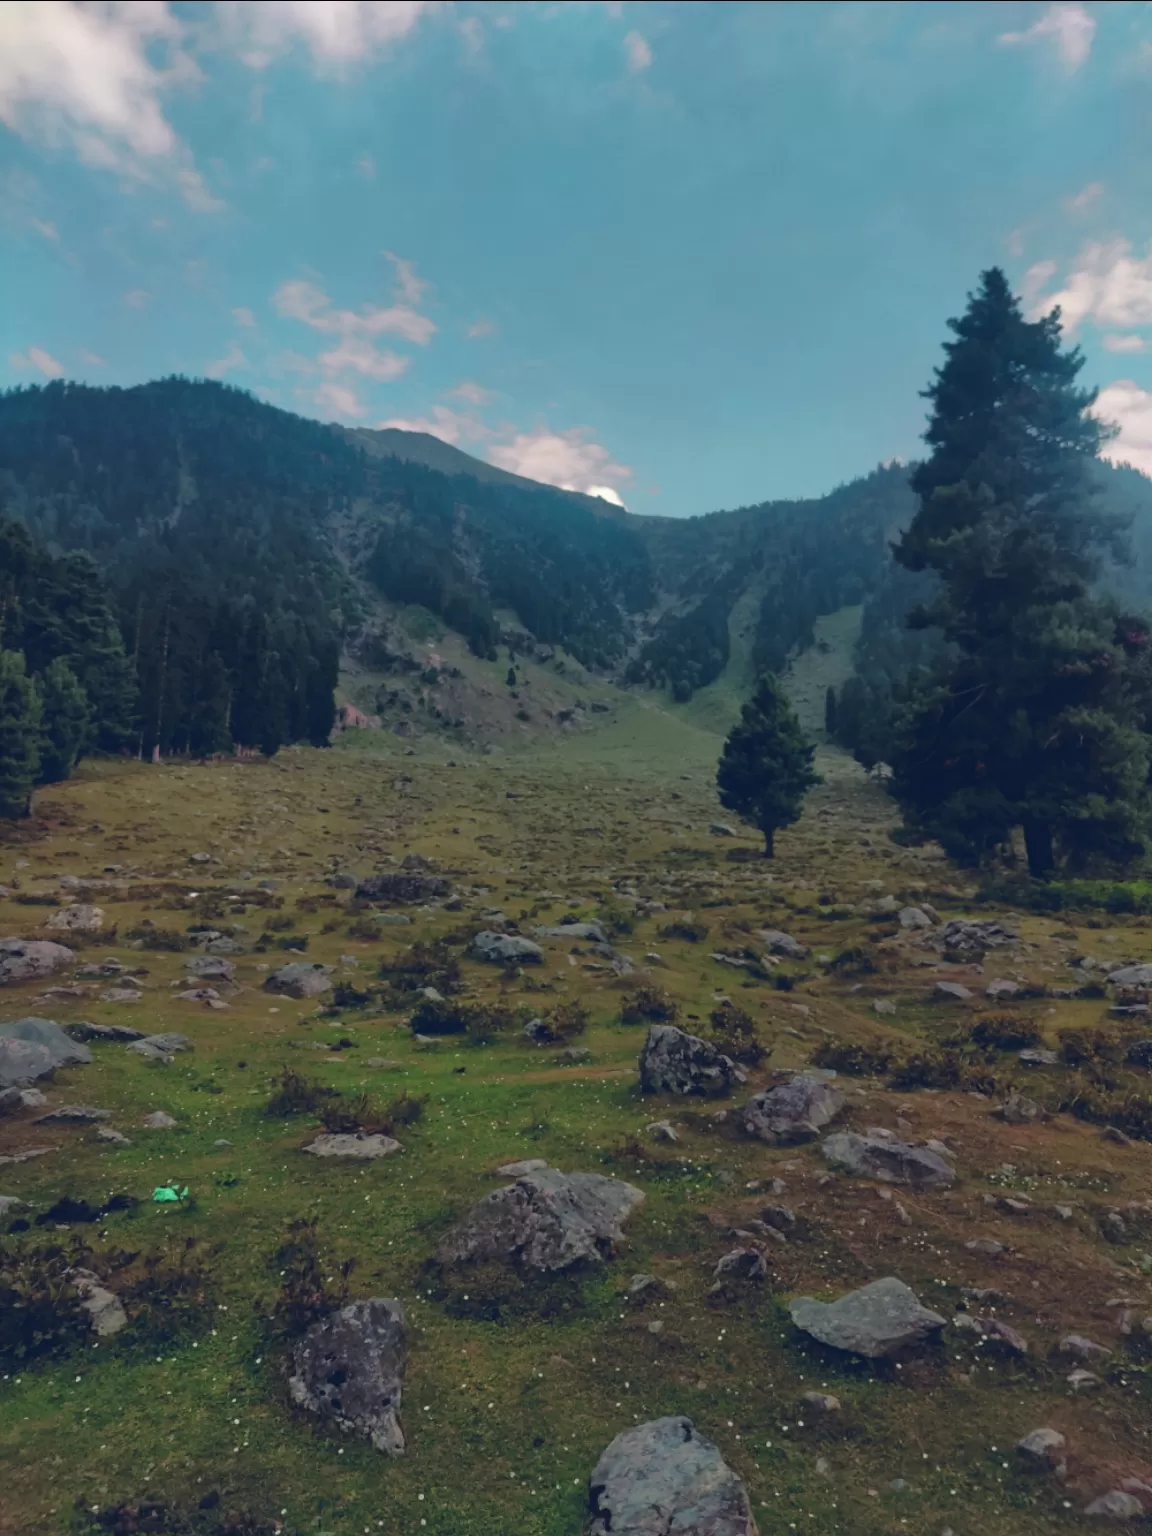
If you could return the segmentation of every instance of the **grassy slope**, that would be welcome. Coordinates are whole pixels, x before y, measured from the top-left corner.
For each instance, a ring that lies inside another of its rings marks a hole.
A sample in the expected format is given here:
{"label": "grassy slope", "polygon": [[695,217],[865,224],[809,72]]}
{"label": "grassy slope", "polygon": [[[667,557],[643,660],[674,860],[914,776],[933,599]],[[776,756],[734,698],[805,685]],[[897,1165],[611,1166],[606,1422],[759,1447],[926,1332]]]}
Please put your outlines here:
{"label": "grassy slope", "polygon": [[[198,1196],[187,1213],[148,1205],[106,1221],[106,1242],[145,1249],[186,1233],[219,1245],[215,1309],[197,1330],[157,1348],[136,1332],[0,1380],[0,1531],[19,1534],[62,1531],[74,1499],[100,1505],[152,1495],[195,1501],[210,1489],[297,1532],[576,1536],[588,1473],[609,1438],[639,1418],[688,1412],[749,1481],[763,1532],[989,1531],[1024,1536],[1067,1529],[1062,1489],[1019,1472],[1004,1448],[1041,1422],[1065,1429],[1074,1446],[1072,1499],[1108,1486],[1108,1468],[1142,1468],[1147,1420],[1143,1366],[1113,1373],[1095,1398],[1073,1398],[1044,1354],[1071,1327],[1124,1350],[1104,1300],[1122,1292],[1152,1311],[1135,1252],[1100,1242],[1095,1208],[1145,1194],[1146,1149],[1112,1146],[1079,1122],[1007,1127],[966,1094],[895,1094],[867,1081],[853,1091],[849,1122],[950,1137],[960,1150],[961,1183],[953,1194],[902,1197],[905,1217],[866,1184],[824,1174],[814,1148],[773,1149],[739,1139],[703,1105],[640,1101],[634,1087],[641,1031],[619,1024],[620,985],[550,943],[547,966],[511,983],[467,962],[474,993],[538,1005],[578,996],[593,1010],[589,1064],[567,1068],[513,1040],[485,1048],[417,1046],[399,1014],[319,1020],[310,1007],[261,992],[263,955],[239,960],[240,991],[225,1012],[200,1011],[172,997],[184,956],[134,950],[122,937],[90,949],[146,966],[144,1002],[132,1007],[17,988],[0,996],[4,1019],[31,1012],[187,1031],[197,1049],[165,1070],[97,1045],[95,1066],[60,1074],[51,1099],[107,1106],[133,1147],[108,1151],[85,1132],[0,1119],[0,1156],[36,1143],[56,1148],[40,1161],[0,1167],[0,1190],[43,1208],[65,1191],[95,1199],[179,1178]],[[638,959],[659,950],[665,984],[692,1028],[726,991],[755,1014],[778,1066],[799,1065],[825,1033],[871,1040],[870,994],[898,998],[890,1035],[909,1044],[951,1026],[925,1001],[930,979],[898,956],[863,984],[816,973],[790,994],[751,984],[709,954],[747,942],[747,926],[785,925],[826,952],[870,939],[864,917],[824,922],[817,891],[853,902],[873,877],[895,891],[955,879],[932,858],[888,844],[889,806],[842,756],[821,754],[828,779],[773,866],[725,861],[732,844],[708,837],[716,738],[643,700],[601,734],[448,769],[442,745],[410,758],[376,738],[353,751],[285,753],[274,765],[96,766],[42,797],[42,821],[4,849],[0,877],[29,891],[118,862],[155,877],[125,901],[100,898],[122,934],[143,918],[181,929],[204,910],[204,890],[270,874],[314,957],[359,980],[409,939],[459,926],[461,914],[415,911],[413,929],[356,941],[340,911],[297,909],[336,859],[364,872],[413,850],[439,860],[476,910],[492,904],[525,921],[596,910],[615,882],[701,914],[713,928],[705,945],[661,941],[655,914],[620,944]],[[524,1155],[632,1178],[648,1195],[621,1256],[587,1281],[582,1305],[545,1322],[529,1313],[501,1323],[454,1316],[431,1294],[421,1267],[450,1218],[489,1188],[496,1163]],[[352,1293],[402,1296],[415,1332],[403,1413],[409,1454],[396,1463],[290,1415],[278,1359],[254,1314],[277,1288],[274,1255],[286,1218],[316,1212],[329,1253],[358,1257]],[[963,1341],[901,1374],[858,1368],[808,1352],[787,1323],[784,1300],[797,1292],[833,1293],[893,1271],[950,1316],[962,1284],[996,1284],[1018,1300],[1004,1315],[1033,1339],[1033,1357],[1017,1365]],[[270,1078],[289,1061],[337,1088],[427,1093],[430,1111],[397,1158],[365,1168],[318,1164],[300,1154],[310,1125],[263,1116]],[[722,1309],[707,1304],[712,1266],[764,1200],[747,1186],[776,1178],[813,1228],[814,1240],[771,1248],[772,1284]],[[676,1285],[665,1303],[634,1315],[618,1295],[640,1269]],[[1097,1021],[1100,1003],[1032,1006],[1041,1027]],[[1145,924],[1091,935],[1116,953],[1147,953]],[[815,1423],[799,1399],[812,1386],[839,1394],[843,1415]],[[1054,922],[1027,922],[1036,975],[1051,967]],[[34,931],[46,909],[3,902],[0,932]],[[1038,1209],[1024,1220],[994,1205],[1006,1185],[1031,1189]],[[657,1147],[643,1128],[665,1114],[680,1127],[681,1146]],[[962,1246],[977,1233],[1012,1245],[1001,1261],[978,1258]],[[357,1042],[339,1054],[292,1050],[290,1039],[337,1040]],[[144,1131],[142,1116],[161,1107],[180,1121],[174,1132]],[[1050,1214],[1060,1199],[1078,1207],[1070,1223]],[[395,1072],[365,1066],[374,1055],[400,1062]],[[219,860],[205,869],[186,862],[198,850]]]}

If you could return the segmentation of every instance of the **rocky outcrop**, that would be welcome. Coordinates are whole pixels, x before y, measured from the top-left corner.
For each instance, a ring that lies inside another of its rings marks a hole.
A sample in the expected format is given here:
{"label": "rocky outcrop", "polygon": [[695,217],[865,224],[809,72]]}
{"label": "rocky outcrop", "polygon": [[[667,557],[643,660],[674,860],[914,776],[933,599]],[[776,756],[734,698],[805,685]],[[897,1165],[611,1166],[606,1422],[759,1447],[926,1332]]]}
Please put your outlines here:
{"label": "rocky outcrop", "polygon": [[745,1081],[745,1074],[732,1060],[709,1043],[670,1025],[652,1025],[639,1058],[640,1082],[642,1092],[717,1097],[729,1094],[734,1086]]}
{"label": "rocky outcrop", "polygon": [[72,964],[75,959],[74,951],[56,942],[8,938],[0,940],[0,986],[16,984],[47,977]]}
{"label": "rocky outcrop", "polygon": [[404,1438],[398,1419],[407,1351],[405,1316],[399,1300],[371,1299],[351,1303],[313,1325],[293,1349],[288,1391],[294,1404],[335,1423],[340,1429],[369,1439],[375,1448],[392,1456],[404,1452]]}
{"label": "rocky outcrop", "polygon": [[844,1095],[826,1079],[799,1073],[792,1080],[755,1095],[743,1111],[743,1123],[746,1133],[772,1145],[793,1143],[812,1139],[840,1112],[844,1102]]}
{"label": "rocky outcrop", "polygon": [[83,935],[93,935],[102,931],[105,915],[103,910],[91,904],[78,902],[64,907],[52,914],[44,924],[46,930],[54,933]]}
{"label": "rocky outcrop", "polygon": [[757,1536],[747,1489],[735,1472],[724,1461],[716,1445],[697,1433],[690,1418],[672,1416],[641,1424],[618,1435],[603,1452],[591,1476],[589,1488],[590,1536],[708,1536]]}
{"label": "rocky outcrop", "polygon": [[510,1262],[538,1271],[560,1271],[582,1262],[600,1262],[622,1238],[622,1223],[644,1199],[642,1191],[623,1181],[585,1173],[566,1174],[546,1167],[524,1176],[481,1199],[441,1243],[438,1256],[445,1265],[472,1262]]}
{"label": "rocky outcrop", "polygon": [[317,963],[297,962],[282,967],[267,977],[264,984],[265,991],[301,1000],[321,996],[330,991],[332,987],[327,968]]}
{"label": "rocky outcrop", "polygon": [[91,1063],[93,1057],[87,1046],[73,1040],[54,1022],[30,1016],[0,1027],[0,1089],[22,1087],[51,1075],[58,1067]]}
{"label": "rocky outcrop", "polygon": [[896,1277],[885,1277],[850,1293],[830,1304],[805,1297],[798,1298],[790,1304],[791,1317],[796,1326],[821,1343],[846,1352],[870,1358],[888,1358],[930,1338],[946,1325],[946,1318],[922,1305],[909,1287]]}

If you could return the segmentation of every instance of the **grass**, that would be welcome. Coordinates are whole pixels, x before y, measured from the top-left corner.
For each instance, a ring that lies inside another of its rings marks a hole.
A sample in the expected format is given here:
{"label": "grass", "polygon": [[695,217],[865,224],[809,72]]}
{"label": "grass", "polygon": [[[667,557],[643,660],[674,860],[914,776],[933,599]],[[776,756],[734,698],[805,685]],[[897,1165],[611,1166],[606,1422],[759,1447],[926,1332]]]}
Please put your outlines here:
{"label": "grass", "polygon": [[[687,1412],[748,1481],[762,1530],[860,1533],[985,1529],[1021,1536],[1067,1529],[1066,1495],[1082,1501],[1114,1470],[1147,1464],[1147,1370],[1102,1303],[1119,1292],[1145,1297],[1141,1246],[1104,1243],[1096,1223],[1111,1204],[1144,1196],[1146,1150],[1103,1143],[1097,1128],[1065,1116],[1041,1126],[1004,1126],[970,1093],[893,1090],[850,1077],[848,1125],[908,1125],[913,1139],[947,1135],[961,1149],[962,1185],[940,1196],[902,1196],[907,1224],[864,1183],[824,1176],[815,1148],[766,1148],[710,1118],[717,1106],[638,1098],[635,1064],[644,1029],[620,1023],[621,1003],[635,986],[565,940],[546,941],[547,963],[516,976],[462,957],[463,1000],[544,1014],[574,1001],[588,1009],[587,1061],[568,1065],[508,1032],[481,1046],[452,1035],[426,1046],[379,998],[335,1012],[263,992],[261,966],[283,963],[278,950],[237,957],[238,989],[219,1012],[175,1001],[187,954],[124,938],[84,950],[86,964],[111,955],[144,970],[142,1003],[42,995],[35,985],[0,995],[4,1019],[31,1012],[188,1033],[196,1048],[165,1069],[101,1043],[93,1066],[60,1074],[51,1100],[105,1106],[133,1146],[112,1151],[86,1130],[0,1119],[0,1156],[36,1142],[57,1149],[35,1162],[0,1167],[0,1190],[42,1211],[65,1193],[97,1205],[124,1191],[142,1202],[79,1231],[93,1247],[155,1253],[176,1236],[213,1248],[211,1300],[168,1337],[141,1326],[35,1364],[0,1368],[0,1530],[15,1536],[83,1528],[76,1511],[155,1499],[192,1510],[207,1493],[294,1533],[574,1536],[583,1521],[588,1473],[612,1435],[646,1417]],[[358,741],[347,751],[286,753],[272,765],[96,765],[41,798],[40,820],[0,845],[0,882],[48,895],[67,872],[124,883],[92,894],[122,934],[241,923],[250,946],[284,914],[337,980],[364,990],[413,943],[448,942],[488,907],[529,928],[650,898],[664,903],[615,940],[677,1004],[680,1024],[704,1034],[724,996],[749,1015],[769,1057],[750,1071],[749,1092],[809,1059],[821,1041],[891,1045],[897,1057],[940,1046],[959,1021],[927,1003],[930,980],[853,905],[873,878],[899,893],[927,889],[945,914],[967,910],[961,876],[925,853],[887,843],[890,808],[851,766],[825,753],[829,780],[772,865],[729,861],[733,840],[710,837],[716,736],[636,699],[601,731],[488,759]],[[273,1312],[281,1280],[277,1258],[290,1222],[313,1218],[330,1278],[351,1258],[350,1295],[400,1296],[414,1332],[403,1411],[408,1454],[395,1462],[290,1412]],[[615,1260],[554,1290],[509,1281],[491,1308],[440,1289],[428,1262],[448,1224],[491,1187],[498,1164],[529,1156],[635,1181],[647,1195]],[[817,1355],[786,1320],[789,1295],[830,1295],[893,1271],[949,1316],[964,1284],[1002,1284],[1022,1305],[1004,1314],[1035,1340],[1028,1362],[985,1357],[959,1334],[940,1355],[895,1373]],[[319,1128],[325,1093],[286,1119],[265,1113],[286,1068],[350,1102],[426,1098],[421,1119],[395,1129],[405,1151],[367,1167],[314,1161],[299,1150]],[[464,911],[406,909],[410,925],[356,927],[356,912],[316,902],[333,867],[367,874],[413,851],[434,860],[460,893]],[[768,1248],[773,1278],[720,1307],[708,1300],[714,1266],[776,1178],[808,1224],[807,1240]],[[739,952],[763,925],[793,930],[814,950],[790,993],[714,961],[712,950]],[[1116,1347],[1118,1367],[1093,1400],[1071,1397],[1046,1345],[1073,1327]],[[1021,1472],[1007,1448],[1041,1422],[1064,1429],[1078,1456],[1073,1493]],[[1018,1011],[1054,1047],[1061,1028],[1101,1028],[1101,1003],[1032,1001]],[[1021,920],[1037,968],[1052,963],[1055,921],[1031,912]],[[634,1272],[654,1272],[670,1286],[660,1301],[632,1310],[622,1296]],[[0,932],[36,932],[45,914],[14,900],[0,905]],[[982,1201],[1026,1187],[1044,1210],[1024,1220]],[[1146,953],[1147,929],[1131,916],[1112,932],[1118,953]],[[810,1387],[840,1395],[843,1414],[819,1421],[801,1403]],[[1009,1256],[994,1263],[964,1249],[973,1232],[1011,1241]],[[831,959],[861,945],[877,956],[877,972],[846,974]],[[151,1204],[151,1189],[172,1179],[193,1191],[187,1208]],[[1057,1093],[1059,1069],[1041,1069],[1023,1091]],[[142,1117],[159,1108],[176,1117],[175,1131],[145,1131]],[[645,1126],[668,1116],[681,1143],[656,1143]],[[704,917],[708,938],[659,937]],[[895,997],[894,1017],[875,1018],[870,998]],[[11,1248],[45,1236],[35,1229],[3,1238]],[[850,914],[828,925],[822,895]],[[1071,1223],[1050,1214],[1062,1202],[1077,1206]]]}

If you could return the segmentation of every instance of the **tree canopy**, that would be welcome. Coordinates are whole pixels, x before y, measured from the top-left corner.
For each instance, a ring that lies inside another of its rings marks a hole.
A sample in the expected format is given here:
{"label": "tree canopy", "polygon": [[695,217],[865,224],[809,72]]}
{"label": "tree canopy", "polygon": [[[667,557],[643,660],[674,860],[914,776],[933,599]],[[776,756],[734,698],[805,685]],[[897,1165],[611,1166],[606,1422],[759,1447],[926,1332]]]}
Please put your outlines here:
{"label": "tree canopy", "polygon": [[799,819],[805,793],[822,780],[812,767],[814,746],[806,739],[799,722],[778,680],[772,674],[763,675],[753,696],[742,708],[741,718],[728,735],[716,775],[721,804],[761,831],[765,839],[765,857],[773,856],[775,832]]}

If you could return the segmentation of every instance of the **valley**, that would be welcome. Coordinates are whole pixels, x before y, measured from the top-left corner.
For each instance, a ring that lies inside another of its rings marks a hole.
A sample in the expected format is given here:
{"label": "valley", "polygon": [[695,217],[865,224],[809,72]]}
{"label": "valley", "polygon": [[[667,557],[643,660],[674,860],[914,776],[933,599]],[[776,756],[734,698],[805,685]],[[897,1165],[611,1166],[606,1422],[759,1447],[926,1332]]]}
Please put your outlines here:
{"label": "valley", "polygon": [[[163,1530],[575,1535],[587,1519],[589,1474],[614,1434],[662,1415],[687,1414],[744,1482],[760,1532],[1057,1532],[1096,1498],[1152,1481],[1146,1405],[1152,1356],[1147,1141],[1134,1141],[1148,1074],[1122,1058],[1145,1024],[1100,983],[1114,966],[1150,958],[1150,919],[1093,905],[1049,915],[979,900],[975,881],[929,846],[899,846],[892,802],[844,753],[820,749],[823,782],[768,864],[753,833],[727,827],[712,782],[720,739],[676,707],[629,696],[556,748],[545,738],[485,754],[439,740],[350,731],[333,749],[287,748],[269,761],[84,761],[71,781],[38,791],[35,818],[3,827],[1,936],[59,939],[68,903],[99,907],[100,930],[67,938],[74,956],[53,975],[0,988],[0,1023],[39,1016],[89,1040],[91,1064],[64,1066],[39,1084],[44,1100],[0,1116],[0,1180],[8,1273],[30,1247],[62,1297],[58,1251],[121,1297],[128,1326],[102,1339],[82,1319],[30,1360],[6,1355],[0,1373],[0,1528],[5,1532]],[[549,1278],[510,1263],[454,1272],[435,1257],[454,1223],[523,1159],[625,1181],[645,1196],[607,1257]],[[408,1316],[409,1349],[400,1415],[406,1454],[393,1458],[290,1403],[285,1376],[301,1308],[317,1288],[332,1301],[397,1297]],[[870,1361],[818,1344],[791,1321],[789,1302],[803,1295],[829,1300],[893,1274],[947,1325],[900,1361]],[[639,1092],[637,1061],[654,1018],[711,1039],[737,1008],[765,1052],[722,1098]],[[742,1128],[751,1097],[820,1062],[845,1101],[827,1132],[773,1147]],[[851,1174],[821,1148],[843,1131],[921,1149],[930,1144],[955,1174],[931,1188]],[[360,1124],[389,1123],[403,1150],[369,1163],[306,1156],[334,1093]],[[497,965],[475,957],[481,931],[538,942],[541,962]],[[301,1000],[268,988],[282,965],[322,965],[330,989]],[[944,926],[958,918],[1005,925],[998,947],[948,951]],[[587,1011],[583,1032],[536,1045],[523,1024],[574,1004]],[[358,882],[405,873],[430,883],[423,901],[356,896]],[[472,1021],[466,1034],[428,1034],[425,982]],[[1059,1471],[1015,1448],[1042,1426],[1065,1436]],[[186,1040],[150,1056],[99,1034],[103,1025]],[[606,942],[533,934],[568,921],[601,924]],[[42,1118],[77,1103],[106,1113],[75,1123]],[[798,958],[771,951],[772,931],[795,939]]]}

